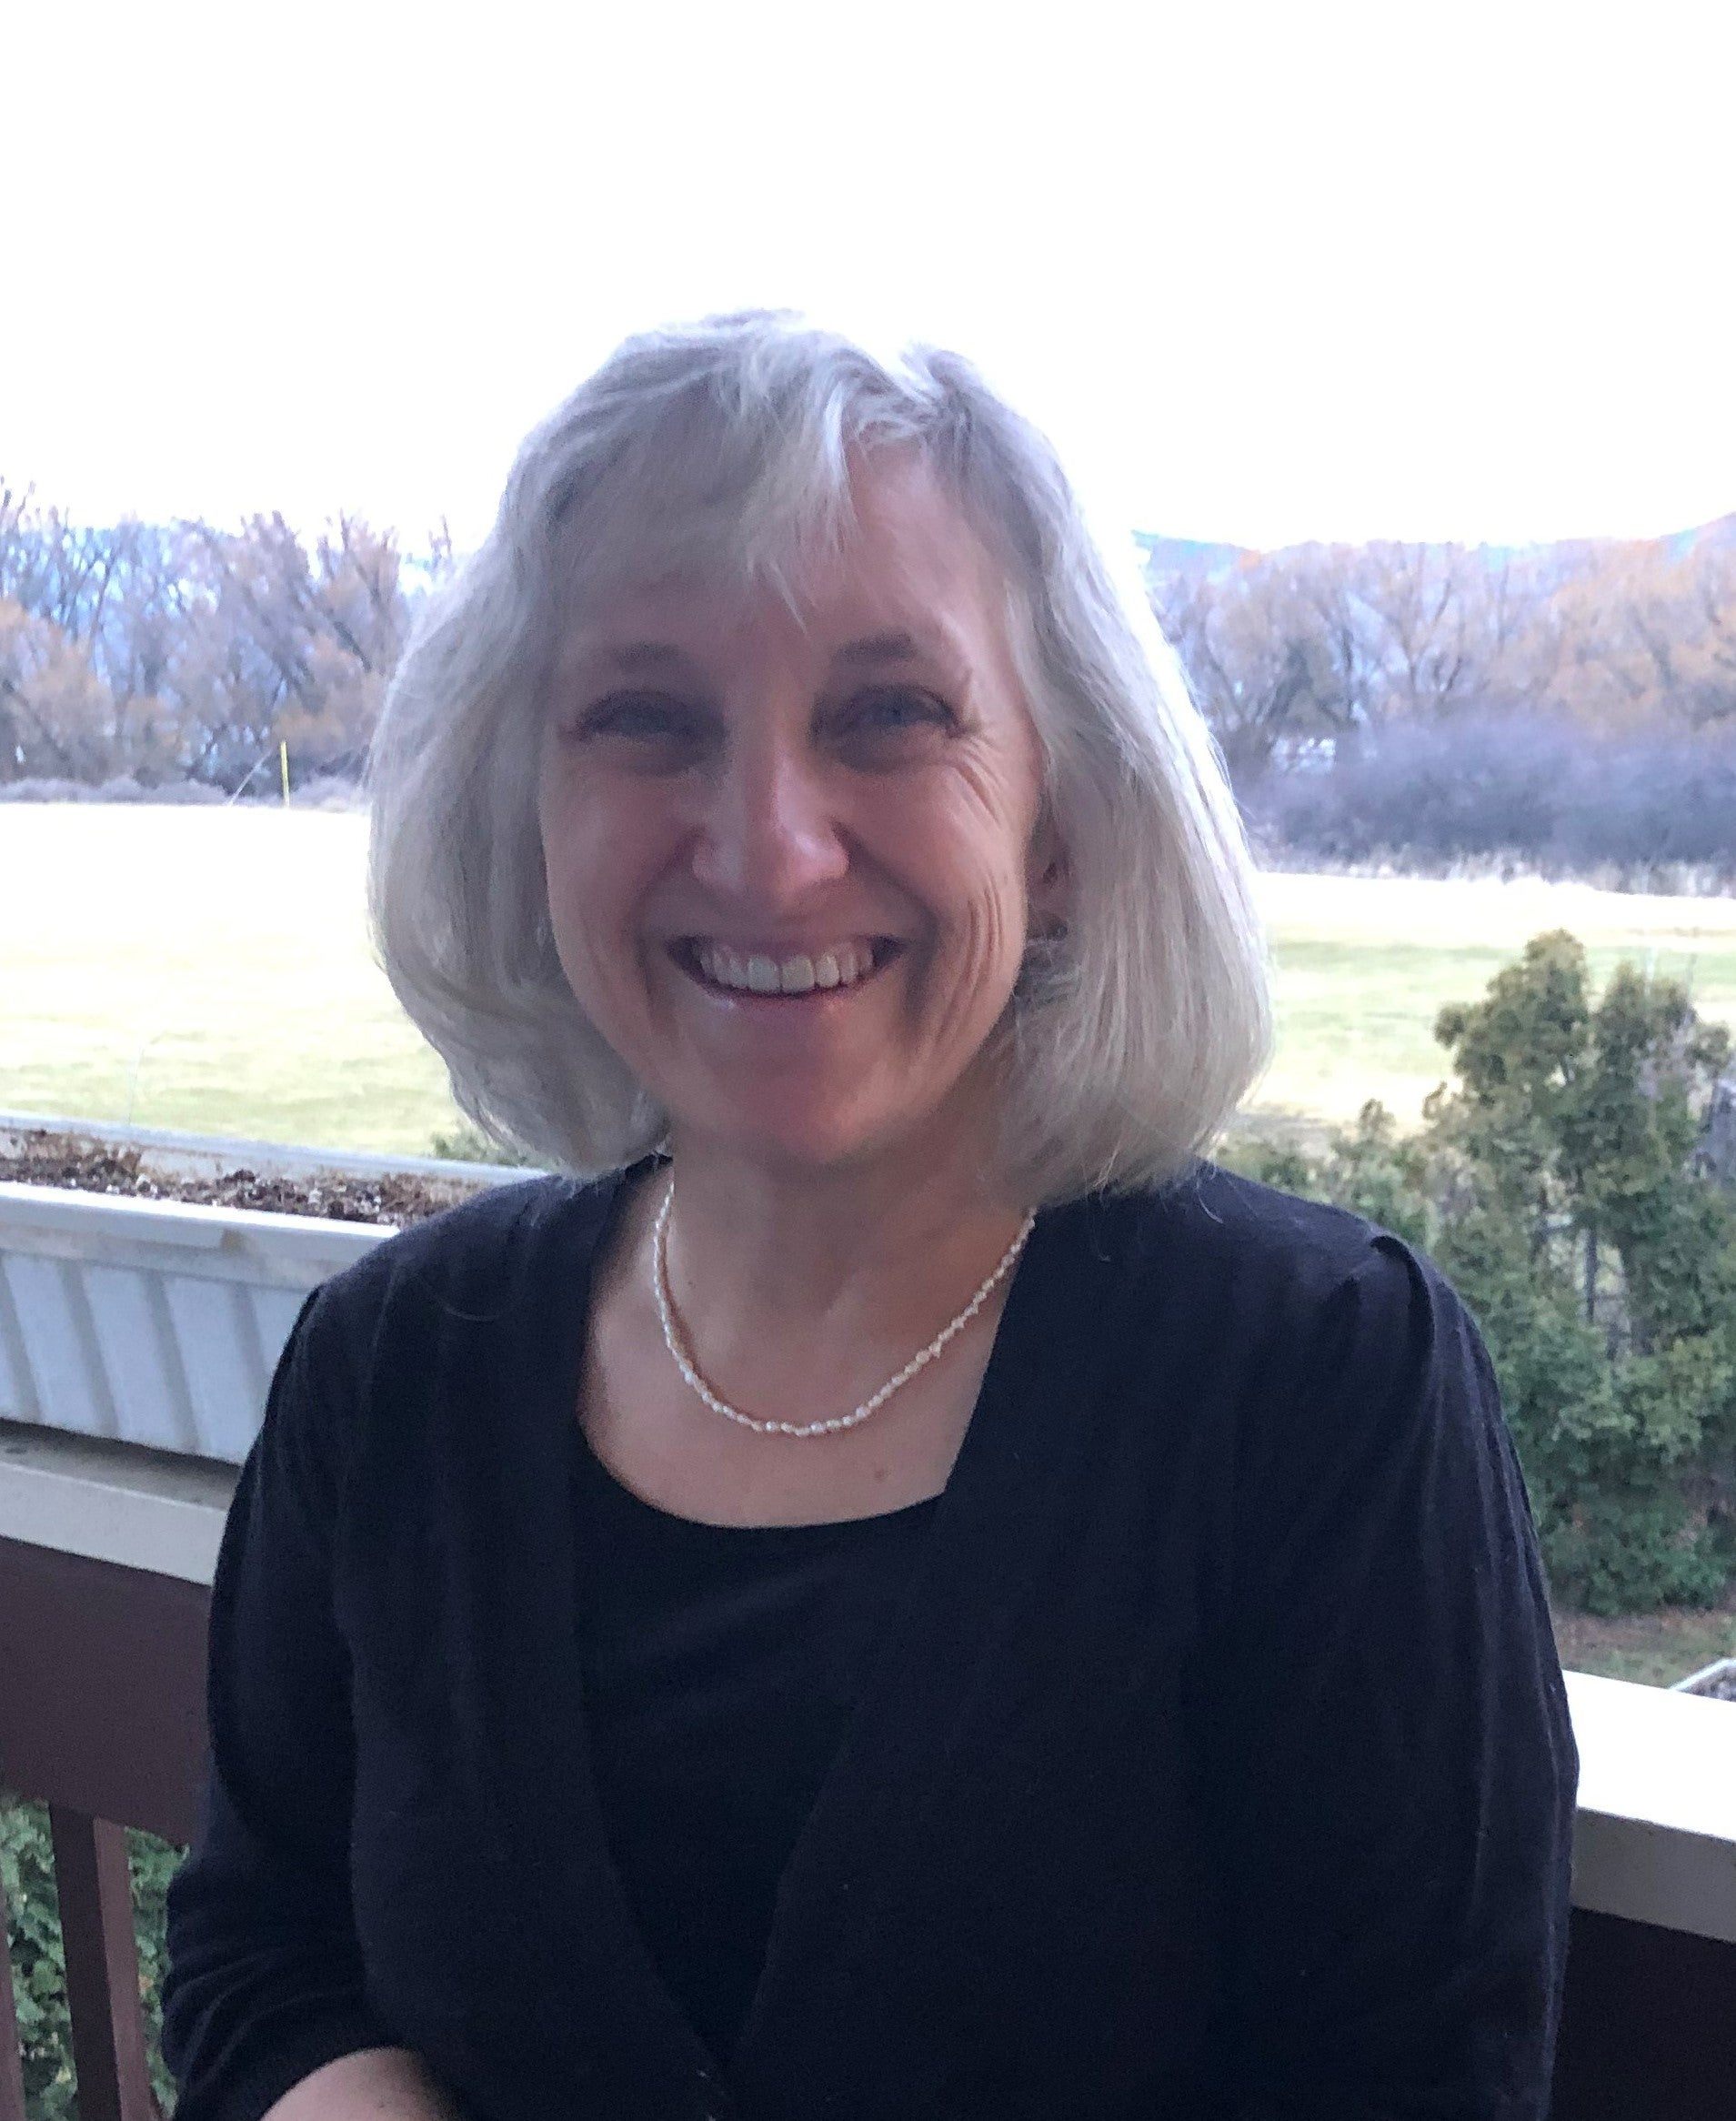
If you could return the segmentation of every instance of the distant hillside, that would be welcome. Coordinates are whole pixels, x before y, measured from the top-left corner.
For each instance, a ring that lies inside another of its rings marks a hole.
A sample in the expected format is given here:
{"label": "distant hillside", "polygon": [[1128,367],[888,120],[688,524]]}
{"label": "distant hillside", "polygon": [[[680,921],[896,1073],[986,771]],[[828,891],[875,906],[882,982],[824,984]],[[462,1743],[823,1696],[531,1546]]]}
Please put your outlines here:
{"label": "distant hillside", "polygon": [[[1508,546],[1483,544],[1470,548],[1441,543],[1411,544],[1408,549],[1425,556],[1472,550],[1490,568],[1517,563],[1544,575],[1579,570],[1600,555],[1619,549],[1653,548],[1674,561],[1709,550],[1736,550],[1736,511],[1711,522],[1651,540],[1590,538]],[[1134,534],[1149,578],[1210,579],[1225,574],[1241,561],[1257,558],[1280,560],[1327,550],[1353,551],[1373,543],[1396,544],[1403,541],[1387,540],[1332,546],[1318,541],[1268,550],[1138,531]]]}
{"label": "distant hillside", "polygon": [[1663,541],[1670,548],[1672,557],[1681,557],[1691,552],[1713,549],[1736,551],[1736,512],[1711,522],[1668,538]]}
{"label": "distant hillside", "polygon": [[1210,576],[1225,570],[1236,563],[1249,549],[1235,545],[1171,538],[1136,531],[1133,536],[1149,575],[1166,574]]}

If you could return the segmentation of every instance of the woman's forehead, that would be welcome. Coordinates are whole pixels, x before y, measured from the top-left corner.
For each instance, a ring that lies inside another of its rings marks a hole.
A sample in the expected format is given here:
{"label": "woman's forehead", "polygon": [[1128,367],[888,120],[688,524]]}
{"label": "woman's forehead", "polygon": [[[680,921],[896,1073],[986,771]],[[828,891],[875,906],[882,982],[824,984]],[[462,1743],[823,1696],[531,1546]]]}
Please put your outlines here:
{"label": "woman's forehead", "polygon": [[745,556],[729,553],[658,568],[648,551],[634,558],[617,547],[615,566],[569,608],[562,635],[569,654],[648,666],[659,644],[690,649],[773,634],[799,638],[846,661],[881,666],[981,654],[1004,643],[1007,600],[1005,581],[961,510],[932,478],[894,476],[852,481],[852,510],[831,538],[791,538],[788,549]]}
{"label": "woman's forehead", "polygon": [[562,673],[594,675],[620,682],[676,682],[697,672],[751,667],[771,660],[815,665],[835,680],[916,677],[967,687],[983,675],[983,665],[1003,663],[999,643],[985,643],[968,628],[937,622],[892,625],[863,632],[834,617],[830,623],[774,605],[727,623],[708,624],[702,607],[677,605],[667,610],[622,614],[622,622],[573,629],[558,663]]}

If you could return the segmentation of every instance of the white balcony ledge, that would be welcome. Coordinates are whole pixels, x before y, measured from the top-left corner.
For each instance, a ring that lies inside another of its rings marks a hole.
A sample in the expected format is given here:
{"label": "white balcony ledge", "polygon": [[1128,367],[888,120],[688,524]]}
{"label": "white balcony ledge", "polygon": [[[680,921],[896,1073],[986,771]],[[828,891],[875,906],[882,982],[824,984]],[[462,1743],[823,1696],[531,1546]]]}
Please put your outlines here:
{"label": "white balcony ledge", "polygon": [[1736,1944],[1736,1704],[1580,1674],[1569,1674],[1567,1683],[1581,1766],[1573,1866],[1573,1899],[1579,1906]]}
{"label": "white balcony ledge", "polygon": [[232,1464],[172,1455],[46,1428],[0,1422],[0,1538],[208,1586],[213,1579],[220,1537],[238,1473]]}

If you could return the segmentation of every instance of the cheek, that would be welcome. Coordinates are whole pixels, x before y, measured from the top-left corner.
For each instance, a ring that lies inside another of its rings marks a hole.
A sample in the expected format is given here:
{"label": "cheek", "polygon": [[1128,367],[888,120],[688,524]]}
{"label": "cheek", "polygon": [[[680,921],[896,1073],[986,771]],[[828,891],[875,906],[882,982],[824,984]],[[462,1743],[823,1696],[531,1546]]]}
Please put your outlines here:
{"label": "cheek", "polygon": [[567,900],[569,915],[575,907],[617,910],[633,897],[657,865],[667,833],[659,829],[659,805],[632,800],[632,793],[574,778],[556,778],[545,790],[538,809],[543,850],[551,897]]}
{"label": "cheek", "polygon": [[933,818],[928,841],[936,886],[936,910],[948,936],[951,968],[945,997],[948,1015],[975,1016],[987,1007],[995,1015],[1008,995],[1023,956],[1028,929],[1027,879],[1029,840],[1035,819],[1036,799],[1022,781],[984,775],[960,775],[948,791],[942,813]]}
{"label": "cheek", "polygon": [[652,870],[652,851],[643,820],[627,806],[602,803],[598,792],[556,785],[545,792],[538,809],[551,927],[561,963],[582,1002],[625,971],[635,908],[642,901]]}
{"label": "cheek", "polygon": [[1026,910],[1028,873],[1039,806],[1035,777],[1021,757],[995,762],[999,770],[963,777],[958,794],[958,838],[972,888],[970,894],[1004,937],[1009,928],[1019,930],[1021,945]]}

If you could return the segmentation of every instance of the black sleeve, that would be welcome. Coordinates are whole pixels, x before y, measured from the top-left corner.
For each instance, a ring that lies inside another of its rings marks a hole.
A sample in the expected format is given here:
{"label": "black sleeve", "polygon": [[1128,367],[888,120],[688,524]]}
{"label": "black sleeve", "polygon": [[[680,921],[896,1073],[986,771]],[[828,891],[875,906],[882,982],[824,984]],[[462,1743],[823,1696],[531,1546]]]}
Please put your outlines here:
{"label": "black sleeve", "polygon": [[1242,1454],[1234,1613],[1208,1686],[1206,1801],[1230,1891],[1226,1941],[1239,2121],[1541,2121],[1546,2110],[1567,1932],[1576,1758],[1528,1503],[1484,1347],[1452,1291],[1396,1240],[1379,1234],[1320,1306],[1291,1377],[1272,1382],[1281,1418],[1254,1425]]}
{"label": "black sleeve", "polygon": [[213,1587],[208,1690],[210,1758],[200,1836],[168,1894],[168,1969],[164,1986],[164,2055],[180,2087],[176,2121],[255,2121],[296,2081],[343,2054],[396,2044],[371,2011],[351,1915],[348,1850],[353,1762],[346,1652],[334,1618],[331,1563],[338,1486],[331,1445],[349,1402],[344,1363],[324,1331],[317,1295],[305,1308],[276,1373],[263,1429],[246,1463],[226,1525]]}

